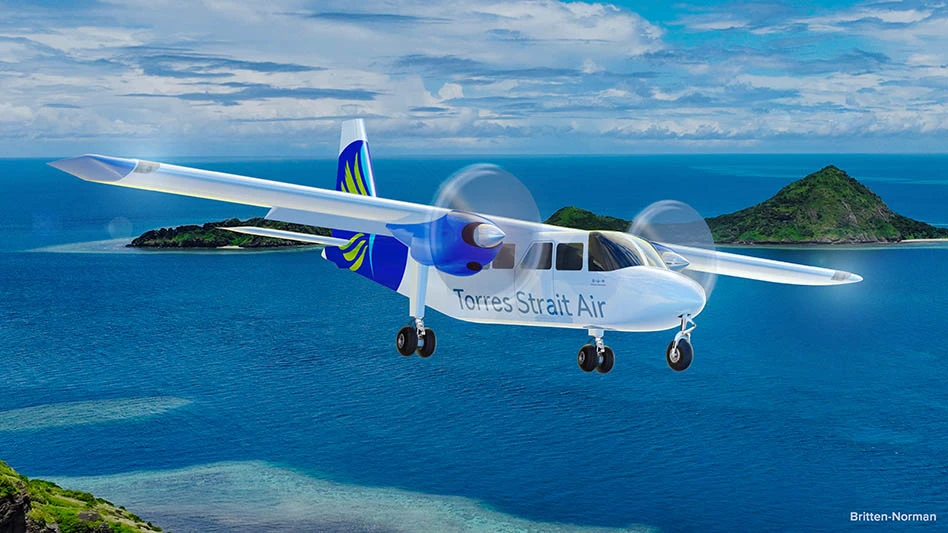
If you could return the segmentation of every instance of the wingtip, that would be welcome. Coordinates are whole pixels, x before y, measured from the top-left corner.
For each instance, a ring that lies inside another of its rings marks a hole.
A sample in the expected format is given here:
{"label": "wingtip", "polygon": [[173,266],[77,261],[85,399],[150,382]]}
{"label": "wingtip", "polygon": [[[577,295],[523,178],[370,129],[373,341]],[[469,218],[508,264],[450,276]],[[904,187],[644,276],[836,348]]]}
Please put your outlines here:
{"label": "wingtip", "polygon": [[857,283],[863,281],[863,278],[857,274],[839,270],[834,272],[831,279],[833,281],[830,283],[842,284]]}
{"label": "wingtip", "polygon": [[133,171],[138,164],[138,160],[91,154],[48,162],[47,165],[87,181],[104,182],[111,182],[120,181]]}

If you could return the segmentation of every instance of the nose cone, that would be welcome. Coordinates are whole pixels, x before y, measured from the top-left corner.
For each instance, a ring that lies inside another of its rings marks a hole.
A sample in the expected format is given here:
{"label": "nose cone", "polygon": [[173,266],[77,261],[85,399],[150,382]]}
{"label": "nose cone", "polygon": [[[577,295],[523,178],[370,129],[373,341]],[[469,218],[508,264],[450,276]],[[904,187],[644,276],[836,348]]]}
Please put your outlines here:
{"label": "nose cone", "polygon": [[703,287],[689,277],[680,274],[675,276],[670,292],[677,309],[678,314],[683,315],[697,316],[703,309],[707,301],[707,296]]}
{"label": "nose cone", "polygon": [[491,248],[501,244],[506,234],[499,228],[492,224],[480,224],[474,229],[473,236],[474,241],[480,248]]}

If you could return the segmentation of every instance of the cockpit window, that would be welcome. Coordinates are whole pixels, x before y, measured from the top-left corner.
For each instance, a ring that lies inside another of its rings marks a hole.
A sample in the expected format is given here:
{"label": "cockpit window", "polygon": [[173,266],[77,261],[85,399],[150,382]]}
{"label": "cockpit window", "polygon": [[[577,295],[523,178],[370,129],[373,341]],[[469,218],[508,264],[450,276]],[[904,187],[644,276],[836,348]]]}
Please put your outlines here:
{"label": "cockpit window", "polygon": [[627,267],[641,265],[639,259],[633,250],[609,239],[601,233],[592,231],[589,235],[589,247],[588,268],[589,272],[604,271],[612,271]]}
{"label": "cockpit window", "polygon": [[590,272],[603,271],[611,271],[634,266],[645,265],[666,268],[665,264],[650,243],[632,235],[611,232],[607,234],[602,232],[590,232],[589,237],[589,251],[588,264]]}

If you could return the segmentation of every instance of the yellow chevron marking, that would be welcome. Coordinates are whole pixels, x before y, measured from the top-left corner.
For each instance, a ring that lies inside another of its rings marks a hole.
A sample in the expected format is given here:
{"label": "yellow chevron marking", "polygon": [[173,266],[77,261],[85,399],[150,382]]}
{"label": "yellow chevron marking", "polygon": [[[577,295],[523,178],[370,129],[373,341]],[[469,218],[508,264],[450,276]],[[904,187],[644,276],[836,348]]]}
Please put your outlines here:
{"label": "yellow chevron marking", "polygon": [[343,257],[348,261],[353,261],[358,253],[363,248],[366,243],[366,240],[360,240],[356,247],[349,251],[343,253]]}
{"label": "yellow chevron marking", "polygon": [[369,247],[364,247],[359,255],[357,259],[349,268],[352,271],[357,271],[361,266],[363,262],[366,255],[366,251]]}
{"label": "yellow chevron marking", "polygon": [[358,233],[353,235],[348,243],[339,248],[341,251],[345,251],[350,248],[363,237],[364,237],[364,233]]}
{"label": "yellow chevron marking", "polygon": [[346,192],[352,193],[356,192],[356,186],[353,180],[353,178],[348,161],[345,168],[345,186]]}
{"label": "yellow chevron marking", "polygon": [[361,175],[359,163],[359,153],[356,153],[354,163],[355,181],[358,187],[359,193],[360,195],[367,196],[367,192],[363,183],[363,178]]}

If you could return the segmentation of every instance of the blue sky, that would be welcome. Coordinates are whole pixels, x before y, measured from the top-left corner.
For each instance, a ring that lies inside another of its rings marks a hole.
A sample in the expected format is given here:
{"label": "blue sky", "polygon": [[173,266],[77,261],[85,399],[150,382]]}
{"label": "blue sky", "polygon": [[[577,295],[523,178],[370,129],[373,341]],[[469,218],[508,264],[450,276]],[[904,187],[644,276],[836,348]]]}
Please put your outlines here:
{"label": "blue sky", "polygon": [[227,0],[186,1],[166,0],[27,2],[0,2],[0,156],[54,156],[90,152],[146,156],[195,155],[245,155],[334,156],[341,119],[365,116],[376,155],[476,153],[948,152],[948,6],[943,2],[589,2],[470,0],[443,2],[371,0],[356,2],[282,0],[262,3]]}

